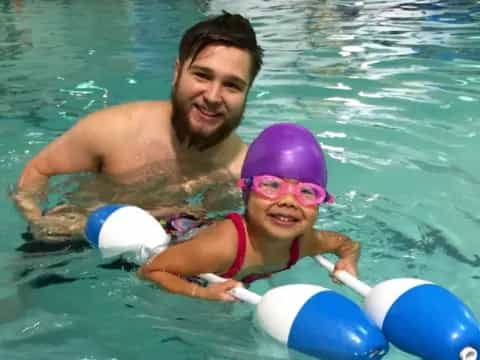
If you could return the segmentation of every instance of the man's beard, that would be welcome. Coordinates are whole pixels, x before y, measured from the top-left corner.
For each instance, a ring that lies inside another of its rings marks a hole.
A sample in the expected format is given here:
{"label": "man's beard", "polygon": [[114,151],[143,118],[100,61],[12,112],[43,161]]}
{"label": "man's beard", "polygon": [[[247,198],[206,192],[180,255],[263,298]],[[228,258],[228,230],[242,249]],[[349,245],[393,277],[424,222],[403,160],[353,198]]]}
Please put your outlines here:
{"label": "man's beard", "polygon": [[218,144],[229,136],[233,130],[237,128],[242,120],[244,109],[242,109],[239,115],[233,118],[226,119],[213,133],[207,135],[195,132],[190,125],[185,107],[178,98],[176,88],[174,87],[171,94],[172,110],[172,125],[179,142],[186,145],[189,148],[193,148],[199,151],[203,151]]}

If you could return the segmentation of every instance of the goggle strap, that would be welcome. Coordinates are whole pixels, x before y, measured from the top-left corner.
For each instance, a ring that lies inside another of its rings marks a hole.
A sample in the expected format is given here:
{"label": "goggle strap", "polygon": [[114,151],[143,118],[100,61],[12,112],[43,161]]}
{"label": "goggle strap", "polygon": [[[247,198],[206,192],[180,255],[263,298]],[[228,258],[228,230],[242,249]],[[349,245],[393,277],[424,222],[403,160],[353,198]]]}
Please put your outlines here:
{"label": "goggle strap", "polygon": [[237,180],[236,185],[238,188],[245,189],[247,190],[251,188],[253,182],[253,178],[251,177],[247,178],[241,178]]}
{"label": "goggle strap", "polygon": [[331,204],[335,202],[335,197],[334,195],[327,192],[326,193],[326,197],[324,201],[324,203],[326,203]]}

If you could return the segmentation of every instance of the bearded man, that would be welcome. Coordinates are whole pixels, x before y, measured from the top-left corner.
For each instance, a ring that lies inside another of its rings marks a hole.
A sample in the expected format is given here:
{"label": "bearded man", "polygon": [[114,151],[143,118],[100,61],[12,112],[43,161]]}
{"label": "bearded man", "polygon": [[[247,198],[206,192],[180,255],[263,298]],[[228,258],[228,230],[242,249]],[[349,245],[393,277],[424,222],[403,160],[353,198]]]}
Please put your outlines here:
{"label": "bearded man", "polygon": [[[18,207],[38,236],[48,238],[62,237],[81,232],[87,212],[70,211],[70,206],[60,206],[44,214],[39,204],[38,195],[45,191],[49,178],[57,174],[89,173],[102,174],[116,182],[135,186],[142,182],[172,177],[183,182],[173,189],[169,182],[151,192],[179,193],[179,189],[190,191],[193,183],[215,181],[210,175],[220,171],[226,172],[233,178],[238,178],[247,147],[234,132],[242,119],[249,90],[262,64],[262,49],[258,46],[255,33],[248,20],[239,15],[225,13],[198,23],[185,32],[181,41],[173,79],[170,101],[149,101],[129,103],[110,107],[88,115],[66,132],[49,144],[28,162],[20,175],[14,197]],[[150,203],[126,198],[121,202],[135,203],[160,216],[159,205],[152,203],[152,193],[143,192],[143,198],[150,198]],[[110,197],[102,197],[103,202],[119,202],[115,190]],[[52,223],[56,223],[56,230],[50,231]],[[133,194],[123,189],[125,195]]]}

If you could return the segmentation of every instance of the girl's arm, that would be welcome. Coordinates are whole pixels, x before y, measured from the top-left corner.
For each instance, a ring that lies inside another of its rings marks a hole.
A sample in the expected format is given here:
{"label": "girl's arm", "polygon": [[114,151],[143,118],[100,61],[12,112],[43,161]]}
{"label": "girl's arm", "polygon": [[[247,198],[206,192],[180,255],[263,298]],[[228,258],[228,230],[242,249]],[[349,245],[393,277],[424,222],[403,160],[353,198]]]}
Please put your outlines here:
{"label": "girl's arm", "polygon": [[312,251],[312,255],[316,255],[328,252],[333,253],[339,257],[339,260],[336,262],[334,271],[344,270],[356,277],[358,276],[358,270],[357,265],[360,254],[360,244],[343,234],[332,231],[315,231]]}
{"label": "girl's arm", "polygon": [[169,292],[177,294],[211,300],[232,301],[236,299],[227,292],[234,287],[242,285],[234,280],[228,280],[223,283],[210,285],[206,288],[185,280],[186,277],[198,275],[204,273],[224,273],[235,259],[237,244],[237,235],[233,223],[227,219],[219,223],[214,224],[203,230],[190,240],[170,247],[152,258],[139,269],[138,276],[153,282]]}

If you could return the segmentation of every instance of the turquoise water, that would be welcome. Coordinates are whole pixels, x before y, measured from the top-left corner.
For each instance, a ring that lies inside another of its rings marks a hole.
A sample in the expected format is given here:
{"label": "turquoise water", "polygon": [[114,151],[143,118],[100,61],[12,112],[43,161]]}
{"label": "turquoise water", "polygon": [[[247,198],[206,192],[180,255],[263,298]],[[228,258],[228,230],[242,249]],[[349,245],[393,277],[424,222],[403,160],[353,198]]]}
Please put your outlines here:
{"label": "turquoise water", "polygon": [[[223,9],[244,14],[250,18],[266,51],[264,67],[251,92],[247,112],[239,133],[247,143],[265,126],[280,120],[296,121],[312,129],[327,151],[331,190],[337,197],[337,204],[322,211],[318,226],[343,232],[362,242],[361,277],[371,284],[393,277],[415,276],[434,281],[455,292],[480,316],[480,299],[475,295],[480,275],[480,246],[477,240],[480,228],[480,167],[478,163],[480,123],[480,6],[478,1],[367,1],[357,9],[348,1],[247,1],[234,5],[232,1],[53,1],[0,1],[0,186],[2,190],[0,260],[0,359],[142,359],[156,357],[171,359],[283,359],[302,356],[289,354],[251,326],[251,308],[244,304],[232,308],[169,296],[137,279],[133,273],[97,267],[103,262],[94,251],[69,251],[29,255],[16,251],[26,225],[7,196],[23,165],[31,156],[84,115],[105,106],[131,100],[165,98],[169,94],[172,69],[181,32],[192,23]],[[292,271],[276,275],[273,285],[301,282],[323,284],[361,301],[351,290],[332,284],[324,272],[310,260],[304,260]],[[386,358],[390,360],[414,359],[394,348]],[[261,281],[252,288],[261,293],[272,285]]]}

